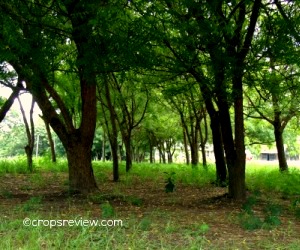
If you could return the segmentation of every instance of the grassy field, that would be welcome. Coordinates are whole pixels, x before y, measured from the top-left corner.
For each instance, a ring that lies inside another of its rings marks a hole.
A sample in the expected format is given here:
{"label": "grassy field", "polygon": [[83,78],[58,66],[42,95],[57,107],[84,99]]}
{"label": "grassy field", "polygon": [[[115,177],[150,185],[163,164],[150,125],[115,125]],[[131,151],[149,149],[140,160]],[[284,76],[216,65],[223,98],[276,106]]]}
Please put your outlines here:
{"label": "grassy field", "polygon": [[[185,165],[135,164],[131,172],[126,175],[124,165],[121,165],[121,181],[117,183],[112,182],[112,163],[94,162],[94,170],[100,193],[87,197],[68,195],[68,178],[66,161],[60,158],[56,165],[43,158],[35,160],[35,173],[28,173],[26,169],[26,158],[0,159],[0,249],[198,249],[300,249],[300,170],[293,166],[288,173],[279,173],[277,165],[252,163],[248,164],[246,177],[248,198],[245,203],[236,204],[226,197],[227,188],[214,187],[215,172],[213,164],[204,170],[200,165],[197,170]],[[176,186],[173,192],[166,192],[167,180]],[[89,223],[107,223],[109,226],[93,225]],[[27,226],[22,223],[33,223]],[[113,226],[113,222],[120,223]]]}

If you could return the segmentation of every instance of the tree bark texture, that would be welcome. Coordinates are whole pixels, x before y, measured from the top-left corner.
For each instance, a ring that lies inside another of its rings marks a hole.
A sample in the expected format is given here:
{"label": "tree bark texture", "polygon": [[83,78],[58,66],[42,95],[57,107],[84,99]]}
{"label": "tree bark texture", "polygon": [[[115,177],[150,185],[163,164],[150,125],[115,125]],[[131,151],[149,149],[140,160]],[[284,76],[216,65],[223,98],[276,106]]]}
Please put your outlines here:
{"label": "tree bark texture", "polygon": [[281,128],[279,123],[275,121],[274,124],[274,133],[275,137],[276,145],[278,156],[279,167],[280,171],[284,171],[288,170],[288,167],[286,159],[284,146],[283,135],[282,129]]}

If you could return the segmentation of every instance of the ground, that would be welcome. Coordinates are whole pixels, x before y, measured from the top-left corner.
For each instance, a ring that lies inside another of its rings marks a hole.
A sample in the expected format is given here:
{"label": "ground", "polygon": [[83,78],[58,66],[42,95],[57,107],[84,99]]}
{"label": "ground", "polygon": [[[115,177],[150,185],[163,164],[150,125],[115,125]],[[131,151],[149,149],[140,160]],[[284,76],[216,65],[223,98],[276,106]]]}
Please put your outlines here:
{"label": "ground", "polygon": [[[300,249],[299,241],[300,229],[300,220],[295,217],[291,210],[291,201],[278,194],[260,194],[252,208],[252,212],[259,217],[263,218],[265,208],[269,202],[279,204],[282,210],[279,215],[280,225],[252,230],[244,229],[240,219],[243,212],[243,204],[234,202],[226,196],[227,189],[209,184],[199,186],[177,183],[174,192],[166,193],[164,179],[159,177],[154,181],[146,178],[142,179],[138,176],[133,176],[117,183],[111,182],[112,176],[106,178],[98,178],[100,194],[96,194],[87,198],[79,195],[69,195],[67,191],[68,177],[66,173],[43,172],[34,174],[7,174],[0,176],[0,216],[6,220],[23,219],[27,216],[26,212],[30,213],[32,209],[25,210],[25,206],[32,197],[43,197],[35,208],[42,217],[49,218],[50,214],[58,218],[72,219],[77,216],[86,215],[90,218],[100,218],[102,213],[101,204],[108,203],[115,209],[115,218],[122,219],[125,224],[125,236],[141,238],[146,245],[144,249],[160,248],[165,249],[171,248],[180,249],[206,249]],[[130,242],[125,241],[124,249],[136,249]],[[7,232],[0,225],[0,235],[7,236]],[[52,249],[44,244],[41,248]],[[142,236],[131,236],[137,232]],[[252,192],[248,192],[248,196],[253,196]],[[139,229],[132,229],[139,224]]]}

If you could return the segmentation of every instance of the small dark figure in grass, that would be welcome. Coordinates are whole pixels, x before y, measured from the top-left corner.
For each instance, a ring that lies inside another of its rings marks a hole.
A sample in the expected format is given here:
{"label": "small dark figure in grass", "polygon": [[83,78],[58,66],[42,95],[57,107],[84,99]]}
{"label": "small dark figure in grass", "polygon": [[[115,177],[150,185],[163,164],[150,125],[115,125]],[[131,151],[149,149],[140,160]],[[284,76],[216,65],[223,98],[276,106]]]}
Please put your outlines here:
{"label": "small dark figure in grass", "polygon": [[174,179],[175,172],[170,173],[164,172],[164,173],[168,175],[165,184],[166,182],[165,188],[165,192],[168,193],[173,192],[175,188],[175,183],[174,185],[175,177]]}

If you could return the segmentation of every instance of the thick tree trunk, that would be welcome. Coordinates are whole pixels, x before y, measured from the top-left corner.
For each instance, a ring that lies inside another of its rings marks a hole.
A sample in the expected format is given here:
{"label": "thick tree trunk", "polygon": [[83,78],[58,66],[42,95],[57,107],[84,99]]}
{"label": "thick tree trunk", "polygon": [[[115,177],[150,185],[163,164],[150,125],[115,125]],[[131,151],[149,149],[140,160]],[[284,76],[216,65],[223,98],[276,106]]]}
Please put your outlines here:
{"label": "thick tree trunk", "polygon": [[[66,13],[70,20],[69,34],[72,41],[74,41],[77,53],[74,50],[74,58],[77,58],[76,62],[78,79],[80,86],[80,95],[81,111],[80,127],[75,128],[69,108],[70,103],[66,104],[63,99],[55,89],[52,81],[56,79],[51,78],[51,84],[49,78],[49,71],[35,60],[27,60],[26,70],[21,66],[22,60],[13,60],[10,64],[14,67],[22,81],[26,81],[26,88],[33,96],[43,113],[44,118],[50,125],[56,133],[62,142],[66,150],[69,168],[69,183],[71,191],[85,193],[93,192],[97,190],[97,186],[95,181],[91,162],[92,158],[91,151],[95,131],[97,115],[96,96],[96,67],[94,63],[97,56],[91,50],[95,43],[93,37],[91,36],[93,28],[90,21],[96,14],[96,11],[87,15],[87,5],[81,1],[65,1],[64,5]],[[44,56],[42,47],[34,42],[36,57]],[[24,37],[28,38],[32,35],[27,26],[23,29]],[[24,54],[23,60],[30,57],[30,55]],[[85,13],[81,15],[77,15],[77,13]],[[30,75],[28,73],[30,68]]]}
{"label": "thick tree trunk", "polygon": [[243,98],[241,93],[235,102],[235,139],[236,157],[234,166],[234,170],[233,177],[233,182],[231,186],[229,194],[236,200],[244,200],[246,197],[245,171],[246,163],[245,145],[244,140],[244,129],[243,106]]}
{"label": "thick tree trunk", "polygon": [[277,125],[275,122],[274,127],[274,133],[275,137],[276,145],[278,156],[279,167],[280,171],[287,171],[288,169],[288,167],[286,159],[284,146],[283,135],[282,129],[280,128],[280,124]]}
{"label": "thick tree trunk", "polygon": [[217,185],[221,185],[222,186],[226,185],[227,174],[227,170],[224,155],[224,151],[222,139],[222,135],[221,133],[218,112],[214,112],[211,116],[211,124],[210,124],[212,132],[213,145],[216,164],[216,181]]}
{"label": "thick tree trunk", "polygon": [[[243,99],[243,74],[245,67],[245,59],[250,50],[251,44],[255,30],[255,27],[258,19],[261,6],[261,0],[255,0],[252,7],[252,11],[249,24],[244,40],[239,41],[232,39],[232,42],[236,41],[236,44],[230,43],[227,49],[227,53],[232,54],[235,61],[233,68],[232,83],[235,117],[235,139],[234,148],[230,145],[230,154],[233,153],[232,158],[234,160],[233,165],[228,165],[229,171],[229,195],[233,197],[236,200],[244,200],[246,196],[245,172],[246,162],[244,134]],[[246,19],[246,8],[245,3],[242,3],[240,10],[240,17],[237,21],[237,25],[239,26],[243,25]],[[242,45],[240,50],[236,53],[235,51],[237,46]],[[232,144],[231,140],[229,143]]]}
{"label": "thick tree trunk", "polygon": [[210,126],[212,131],[212,135],[214,152],[216,167],[216,181],[217,185],[225,185],[227,178],[227,169],[226,165],[225,158],[223,143],[219,113],[219,112],[216,111],[211,98],[207,98],[209,97],[209,92],[205,86],[202,86],[201,90],[207,97],[206,99],[205,97],[205,102],[206,108],[210,118],[211,122]]}
{"label": "thick tree trunk", "polygon": [[97,185],[95,181],[91,160],[92,155],[91,154],[91,147],[87,147],[84,145],[78,143],[73,145],[66,148],[67,157],[68,161],[69,173],[69,187],[70,193],[78,193],[87,194],[92,193],[98,191]]}
{"label": "thick tree trunk", "polygon": [[[230,148],[233,146],[229,144],[230,150],[233,154],[232,156],[233,163],[230,167],[229,172],[229,196],[236,200],[245,200],[246,196],[245,172],[246,162],[245,146],[244,137],[244,121],[243,98],[243,90],[242,77],[243,79],[242,68],[237,65],[235,74],[233,77],[234,101],[235,121],[235,135],[234,148]],[[227,117],[230,118],[228,109]],[[242,64],[242,62],[239,63]]]}
{"label": "thick tree trunk", "polygon": [[24,147],[27,159],[27,164],[29,172],[33,172],[33,148],[32,148],[28,145]]}
{"label": "thick tree trunk", "polygon": [[245,180],[243,179],[244,175],[242,170],[243,166],[236,165],[237,161],[237,157],[236,152],[233,136],[231,124],[229,109],[227,101],[218,100],[218,105],[220,112],[220,120],[222,120],[221,127],[222,135],[224,146],[226,157],[226,161],[228,169],[229,179],[229,183],[228,189],[230,197],[237,200],[244,199],[245,191],[245,186],[244,184]]}
{"label": "thick tree trunk", "polygon": [[[212,97],[213,95],[211,91],[208,87],[207,85],[203,84],[199,84],[202,93],[204,97],[205,96],[204,100],[206,109],[209,115],[211,121],[211,125],[213,141],[214,153],[216,162],[217,182],[218,184],[220,178],[221,183],[226,180],[226,173],[227,173],[225,160],[224,155],[223,141],[219,117],[219,112],[217,112],[214,106]],[[196,72],[192,71],[191,73],[199,83],[201,83],[201,79],[202,79]]]}

